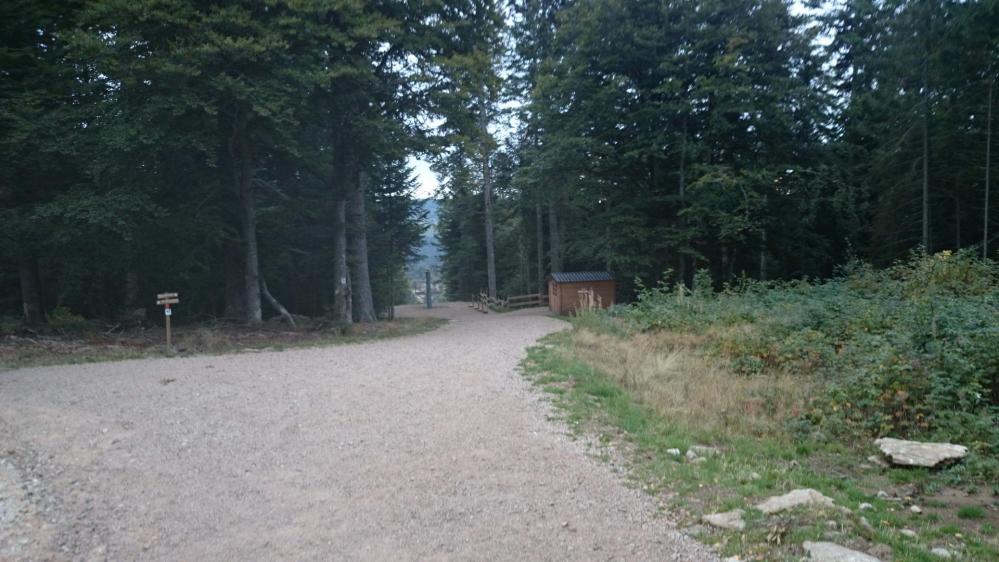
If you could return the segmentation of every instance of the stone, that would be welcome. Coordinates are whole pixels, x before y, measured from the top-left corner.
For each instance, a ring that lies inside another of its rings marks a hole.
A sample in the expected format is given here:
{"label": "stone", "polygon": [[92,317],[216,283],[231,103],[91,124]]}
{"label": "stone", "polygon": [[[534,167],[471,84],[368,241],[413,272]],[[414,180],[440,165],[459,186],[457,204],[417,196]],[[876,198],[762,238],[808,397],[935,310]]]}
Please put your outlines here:
{"label": "stone", "polygon": [[698,456],[692,449],[687,451],[685,457],[689,460],[693,460],[699,457]]}
{"label": "stone", "polygon": [[882,438],[875,441],[876,444],[892,464],[899,466],[935,467],[941,464],[962,459],[967,455],[968,450],[965,446],[948,443],[937,443],[910,441],[888,438]]}
{"label": "stone", "polygon": [[947,549],[942,547],[935,547],[930,550],[930,553],[940,558],[949,559],[953,558],[953,554]]}
{"label": "stone", "polygon": [[759,473],[755,472],[751,472],[749,476],[749,479],[755,481],[762,479],[762,477]]}
{"label": "stone", "polygon": [[892,560],[894,557],[894,551],[892,547],[884,544],[875,544],[867,550],[869,554],[877,558],[884,560]]}
{"label": "stone", "polygon": [[922,509],[917,505],[913,505],[910,507],[910,511],[915,514],[920,514],[922,513]]}
{"label": "stone", "polygon": [[730,530],[742,530],[746,527],[743,518],[744,512],[741,508],[725,512],[706,515],[702,518],[704,522],[715,527]]}
{"label": "stone", "polygon": [[803,545],[804,549],[809,553],[811,559],[817,562],[880,562],[879,559],[862,552],[849,549],[831,542],[812,542],[806,541]]}
{"label": "stone", "polygon": [[679,449],[675,448],[670,448],[666,450],[666,453],[672,456],[676,456],[677,457],[681,456],[681,452]]}
{"label": "stone", "polygon": [[707,446],[699,445],[692,445],[689,447],[689,451],[693,451],[696,455],[701,456],[714,456],[720,454],[721,450],[716,447]]}
{"label": "stone", "polygon": [[862,511],[869,510],[873,509],[873,505],[870,503],[864,502],[859,504],[858,509]]}
{"label": "stone", "polygon": [[889,464],[879,455],[871,455],[867,457],[867,460],[873,464],[882,468],[888,468]]}
{"label": "stone", "polygon": [[832,499],[813,489],[797,489],[781,496],[774,496],[757,505],[756,508],[765,514],[771,514],[783,511],[804,505],[817,505],[825,507],[834,507],[834,503]]}
{"label": "stone", "polygon": [[909,538],[913,538],[914,539],[918,537],[918,535],[914,530],[908,529],[900,529],[900,534]]}

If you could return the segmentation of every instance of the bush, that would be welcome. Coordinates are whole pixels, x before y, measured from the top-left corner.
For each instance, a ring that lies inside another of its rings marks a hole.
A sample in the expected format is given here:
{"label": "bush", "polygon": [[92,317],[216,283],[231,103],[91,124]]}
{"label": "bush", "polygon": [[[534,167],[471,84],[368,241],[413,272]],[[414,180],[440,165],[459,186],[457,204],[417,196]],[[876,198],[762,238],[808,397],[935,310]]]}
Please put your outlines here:
{"label": "bush", "polygon": [[617,313],[643,330],[667,330],[705,335],[711,351],[730,360],[735,370],[748,376],[769,372],[782,372],[815,378],[826,391],[813,398],[809,408],[794,425],[797,430],[846,437],[858,434],[949,440],[969,445],[980,457],[999,457],[999,269],[994,262],[979,259],[970,252],[943,252],[932,256],[918,255],[881,271],[859,263],[847,264],[840,276],[825,283],[794,282],[768,283],[745,281],[718,294],[705,292],[703,279],[694,291],[663,285],[643,289],[637,302]]}

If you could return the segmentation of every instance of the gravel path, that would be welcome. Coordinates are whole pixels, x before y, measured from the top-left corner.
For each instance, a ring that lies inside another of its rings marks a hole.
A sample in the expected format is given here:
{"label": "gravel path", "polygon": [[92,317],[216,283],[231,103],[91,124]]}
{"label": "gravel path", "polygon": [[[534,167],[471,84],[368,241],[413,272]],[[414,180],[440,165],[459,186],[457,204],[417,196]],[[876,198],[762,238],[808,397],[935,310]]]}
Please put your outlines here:
{"label": "gravel path", "polygon": [[[446,327],[423,335],[349,346],[26,369],[0,373],[0,559],[35,560],[714,560],[715,556],[656,517],[652,498],[628,488],[603,464],[587,456],[582,445],[565,437],[565,428],[549,420],[550,408],[515,371],[527,345],[565,325],[536,311],[483,315],[454,303],[431,312],[452,319]],[[403,314],[425,314],[410,307]]]}

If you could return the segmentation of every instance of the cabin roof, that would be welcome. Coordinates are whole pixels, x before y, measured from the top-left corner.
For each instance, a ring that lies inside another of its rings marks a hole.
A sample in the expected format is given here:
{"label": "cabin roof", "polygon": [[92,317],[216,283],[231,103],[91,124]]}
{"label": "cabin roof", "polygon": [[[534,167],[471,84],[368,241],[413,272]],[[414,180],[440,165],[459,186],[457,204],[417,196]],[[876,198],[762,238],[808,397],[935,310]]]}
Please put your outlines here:
{"label": "cabin roof", "polygon": [[608,281],[614,281],[613,275],[606,271],[584,271],[582,272],[553,272],[550,276],[556,283],[576,283],[585,282]]}

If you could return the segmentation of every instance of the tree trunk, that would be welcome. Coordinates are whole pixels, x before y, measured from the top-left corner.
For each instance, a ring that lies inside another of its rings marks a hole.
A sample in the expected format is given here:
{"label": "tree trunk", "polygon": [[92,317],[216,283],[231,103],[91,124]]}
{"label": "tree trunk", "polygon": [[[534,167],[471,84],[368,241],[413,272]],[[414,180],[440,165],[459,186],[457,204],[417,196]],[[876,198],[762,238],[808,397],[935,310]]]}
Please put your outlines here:
{"label": "tree trunk", "polygon": [[536,251],[537,271],[537,286],[540,293],[545,293],[547,289],[545,281],[544,256],[543,212],[540,198],[535,204],[536,233],[537,245]]}
{"label": "tree trunk", "polygon": [[548,206],[549,230],[550,263],[551,273],[562,272],[562,267],[561,246],[559,230],[557,210],[555,201],[551,201]]}
{"label": "tree trunk", "polygon": [[922,244],[924,253],[930,252],[929,217],[929,173],[928,128],[929,114],[928,99],[929,95],[928,82],[928,60],[929,56],[928,33],[927,29],[927,48],[923,58],[922,77],[922,200]]}
{"label": "tree trunk", "polygon": [[495,249],[493,215],[492,204],[492,181],[490,163],[490,153],[484,142],[488,135],[486,114],[484,108],[480,115],[480,127],[483,138],[482,173],[483,181],[484,218],[487,271],[487,286],[488,294],[492,299],[497,297],[497,288],[495,258]]}
{"label": "tree trunk", "polygon": [[235,181],[239,202],[239,214],[243,246],[244,268],[244,321],[248,324],[253,325],[262,323],[262,311],[259,272],[259,259],[257,239],[253,179],[253,171],[250,152],[244,140],[240,138],[238,131],[230,141],[230,150],[234,152],[238,150],[238,157],[234,153],[232,159],[237,165]]}
{"label": "tree trunk", "polygon": [[298,328],[293,317],[288,311],[269,291],[265,280],[261,278],[261,291],[263,295],[272,307],[275,308],[285,321],[293,328]]}
{"label": "tree trunk", "polygon": [[21,256],[18,262],[18,266],[24,322],[29,325],[37,325],[45,322],[44,310],[41,303],[39,278],[36,258],[32,256]]}
{"label": "tree trunk", "polygon": [[334,283],[333,316],[335,321],[345,323],[352,323],[352,298],[350,292],[349,273],[347,259],[346,210],[346,201],[342,196],[335,201],[334,214],[334,233],[333,248],[334,260],[333,267]]}
{"label": "tree trunk", "polygon": [[[684,114],[682,122],[682,137],[680,154],[678,187],[679,201],[679,215],[678,222],[684,237],[686,236],[686,224],[685,217],[681,214],[685,208],[685,183],[686,179],[685,174],[686,150],[688,123],[686,114]],[[685,248],[681,248],[678,258],[678,276],[680,283],[686,285],[687,273],[687,258],[684,252]],[[686,242],[682,243],[686,246]]]}
{"label": "tree trunk", "polygon": [[244,278],[242,261],[239,256],[239,249],[237,244],[226,241],[223,245],[223,265],[225,281],[225,301],[223,315],[226,319],[241,320],[245,317],[244,292]]}
{"label": "tree trunk", "polygon": [[364,173],[354,176],[355,186],[350,197],[351,240],[354,267],[352,269],[353,278],[351,283],[354,313],[358,322],[365,323],[374,322],[376,319],[370,282],[366,230],[365,193],[367,181],[367,177]]}
{"label": "tree trunk", "polygon": [[759,258],[759,276],[760,280],[767,280],[767,265],[766,261],[767,243],[767,232],[764,227],[761,232],[761,244]]}
{"label": "tree trunk", "polygon": [[993,88],[995,81],[995,77],[990,74],[989,79],[987,123],[986,153],[985,174],[984,214],[983,223],[983,258],[987,258],[988,254],[990,206],[990,173],[991,151],[992,116],[993,94]]}

